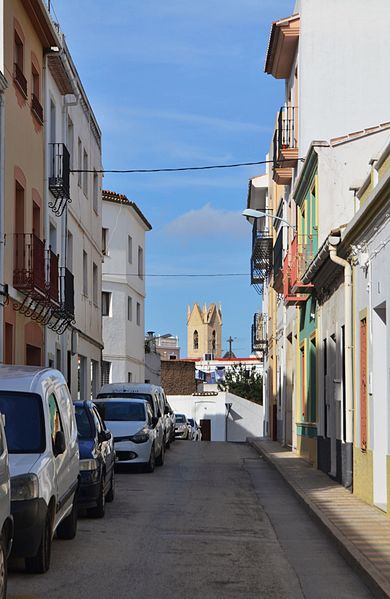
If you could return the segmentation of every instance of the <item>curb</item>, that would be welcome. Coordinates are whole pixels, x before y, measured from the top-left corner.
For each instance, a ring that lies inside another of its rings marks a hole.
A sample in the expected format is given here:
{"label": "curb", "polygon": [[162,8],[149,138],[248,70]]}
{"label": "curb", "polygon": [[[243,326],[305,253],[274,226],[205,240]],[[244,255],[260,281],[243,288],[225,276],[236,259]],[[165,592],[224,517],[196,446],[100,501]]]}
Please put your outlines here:
{"label": "curb", "polygon": [[307,495],[288,475],[279,465],[275,459],[253,439],[248,438],[247,442],[251,446],[270,464],[275,468],[290,487],[299,500],[304,506],[312,517],[320,524],[327,534],[335,543],[339,551],[347,562],[354,568],[364,581],[367,586],[376,598],[381,599],[389,599],[390,595],[390,584],[371,563],[340,531],[322,511]]}

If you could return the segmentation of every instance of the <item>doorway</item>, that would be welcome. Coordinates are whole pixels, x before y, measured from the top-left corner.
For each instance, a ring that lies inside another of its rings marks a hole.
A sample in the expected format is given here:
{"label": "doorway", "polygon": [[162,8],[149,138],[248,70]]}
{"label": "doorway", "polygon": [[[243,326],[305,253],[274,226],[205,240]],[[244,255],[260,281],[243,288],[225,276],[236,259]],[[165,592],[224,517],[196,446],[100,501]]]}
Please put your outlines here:
{"label": "doorway", "polygon": [[372,334],[373,344],[373,371],[372,375],[373,387],[373,492],[374,505],[387,512],[387,463],[388,441],[388,378],[387,345],[386,303],[385,301],[373,310]]}
{"label": "doorway", "polygon": [[202,441],[211,441],[211,420],[209,419],[201,419],[200,422],[200,426],[202,434]]}
{"label": "doorway", "polygon": [[41,366],[41,348],[32,345],[26,344],[26,365],[39,366]]}

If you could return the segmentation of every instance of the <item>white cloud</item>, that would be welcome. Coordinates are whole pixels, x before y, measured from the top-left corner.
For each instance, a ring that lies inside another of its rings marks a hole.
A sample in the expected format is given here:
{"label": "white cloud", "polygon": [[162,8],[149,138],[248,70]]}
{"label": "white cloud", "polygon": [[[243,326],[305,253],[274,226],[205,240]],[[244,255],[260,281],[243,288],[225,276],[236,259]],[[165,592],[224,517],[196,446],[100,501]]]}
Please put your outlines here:
{"label": "white cloud", "polygon": [[248,236],[248,227],[246,222],[239,212],[217,209],[209,203],[199,209],[188,211],[174,220],[165,227],[165,233],[188,238],[194,238],[216,236],[226,236],[226,243],[233,238],[242,238]]}

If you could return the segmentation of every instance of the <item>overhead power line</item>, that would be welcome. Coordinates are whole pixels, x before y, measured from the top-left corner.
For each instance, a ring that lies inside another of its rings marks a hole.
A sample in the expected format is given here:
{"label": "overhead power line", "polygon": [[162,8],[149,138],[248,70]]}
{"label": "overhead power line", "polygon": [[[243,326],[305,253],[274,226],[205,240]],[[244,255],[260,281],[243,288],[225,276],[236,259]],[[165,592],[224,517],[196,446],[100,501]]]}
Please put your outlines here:
{"label": "overhead power line", "polygon": [[[280,164],[286,161],[290,162],[291,159],[287,160],[268,160],[237,163],[213,165],[193,166],[183,167],[161,168],[118,169],[104,169],[100,170],[92,169],[71,169],[70,172],[75,173],[103,173],[101,174],[110,173],[148,173],[171,172],[196,171],[204,170],[236,168],[239,167],[260,165],[272,163],[276,165]],[[303,161],[305,158],[298,158],[299,161]]]}
{"label": "overhead power line", "polygon": [[[148,274],[143,274],[142,277],[194,277],[192,278],[199,277],[240,277],[245,276],[245,277],[249,276],[249,273],[195,273],[175,274],[171,274],[165,273],[161,274],[153,273]],[[103,273],[103,276],[114,276],[119,275],[122,273]],[[126,277],[130,276],[137,277],[141,276],[137,273],[126,274]]]}

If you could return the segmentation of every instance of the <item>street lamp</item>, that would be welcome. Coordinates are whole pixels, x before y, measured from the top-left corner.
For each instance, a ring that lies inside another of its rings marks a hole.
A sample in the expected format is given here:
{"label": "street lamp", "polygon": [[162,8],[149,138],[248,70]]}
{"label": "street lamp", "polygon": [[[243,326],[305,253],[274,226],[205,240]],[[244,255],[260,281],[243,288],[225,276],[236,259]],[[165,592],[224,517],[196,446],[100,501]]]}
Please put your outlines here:
{"label": "street lamp", "polygon": [[242,215],[246,217],[256,218],[267,217],[280,221],[295,231],[295,227],[289,223],[289,222],[282,218],[274,215],[271,215],[263,211],[262,211],[255,209],[248,208],[248,209],[243,210]]}

